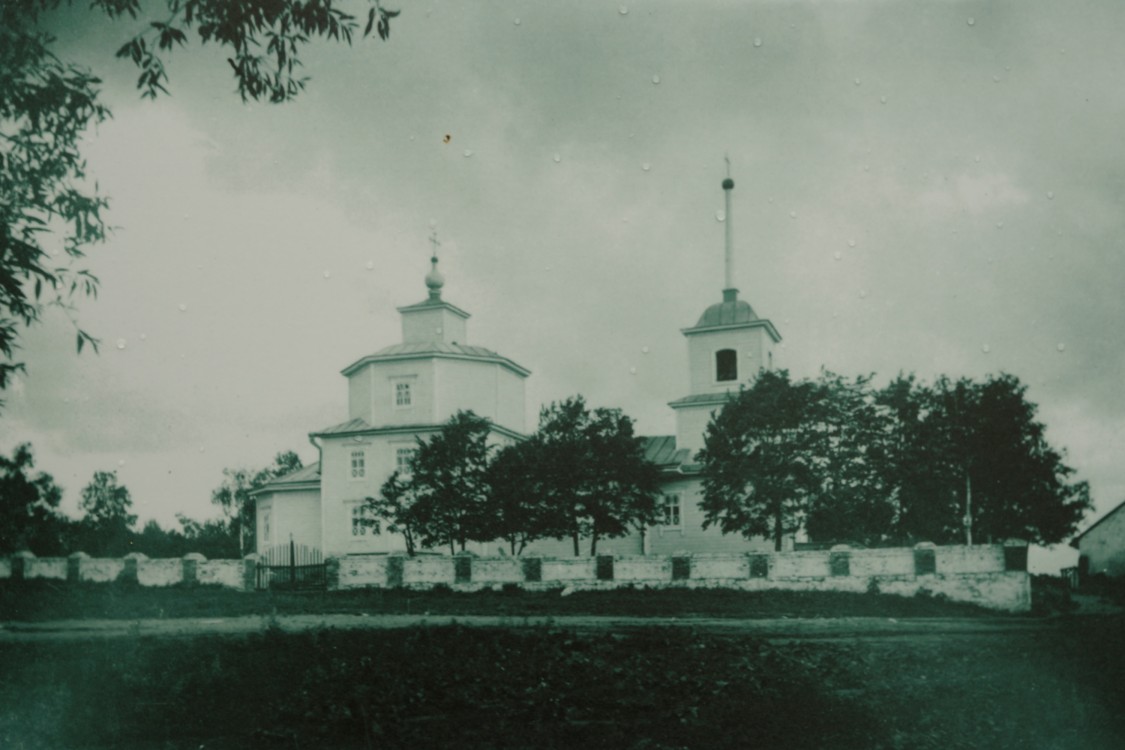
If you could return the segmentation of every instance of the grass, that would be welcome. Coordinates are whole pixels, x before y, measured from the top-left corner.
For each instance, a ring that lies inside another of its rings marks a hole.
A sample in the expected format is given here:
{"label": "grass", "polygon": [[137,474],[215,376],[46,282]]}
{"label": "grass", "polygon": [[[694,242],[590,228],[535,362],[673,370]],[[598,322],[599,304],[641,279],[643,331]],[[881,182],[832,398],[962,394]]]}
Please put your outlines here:
{"label": "grass", "polygon": [[653,628],[634,634],[579,634],[558,629],[417,628],[376,633],[328,630],[289,634],[270,629],[250,636],[0,645],[0,746],[14,750],[49,748],[144,750],[302,748],[548,748],[591,747],[630,750],[671,750],[679,748],[1049,748],[1082,750],[1125,747],[1125,620],[1091,618],[1031,633],[874,639],[851,642],[774,644],[759,639]]}
{"label": "grass", "polygon": [[988,610],[935,597],[914,597],[836,592],[736,591],[716,589],[620,589],[612,591],[578,592],[561,597],[559,591],[529,592],[514,590],[459,593],[442,587],[431,591],[387,590],[359,590],[328,592],[238,592],[215,587],[144,588],[119,584],[71,584],[42,581],[0,582],[0,610],[5,620],[28,621],[99,618],[131,620],[145,618],[219,617],[251,615],[326,614],[334,613],[528,616],[603,615],[613,616],[672,617],[700,616],[737,618],[880,617],[994,617]]}

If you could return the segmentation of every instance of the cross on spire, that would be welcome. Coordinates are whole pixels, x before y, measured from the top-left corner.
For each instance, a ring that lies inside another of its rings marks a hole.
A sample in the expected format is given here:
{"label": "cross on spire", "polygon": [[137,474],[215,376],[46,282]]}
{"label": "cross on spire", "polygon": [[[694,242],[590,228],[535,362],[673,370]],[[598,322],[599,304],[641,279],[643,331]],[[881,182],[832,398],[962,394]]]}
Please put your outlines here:
{"label": "cross on spire", "polygon": [[438,238],[436,224],[432,228],[429,240],[432,247],[432,260],[435,264],[437,262],[438,250],[440,248],[441,244]]}

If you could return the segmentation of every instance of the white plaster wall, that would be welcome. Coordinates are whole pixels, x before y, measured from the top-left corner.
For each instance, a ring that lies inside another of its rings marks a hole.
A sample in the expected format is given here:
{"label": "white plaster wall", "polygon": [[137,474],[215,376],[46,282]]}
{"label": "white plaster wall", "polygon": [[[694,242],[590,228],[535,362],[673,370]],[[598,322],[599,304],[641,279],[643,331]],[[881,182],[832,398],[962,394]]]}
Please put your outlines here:
{"label": "white plaster wall", "polygon": [[499,404],[500,389],[499,384],[501,367],[495,363],[452,359],[437,359],[434,364],[436,384],[434,421],[445,422],[458,411],[471,410],[477,415],[500,423]]}
{"label": "white plaster wall", "polygon": [[850,574],[854,576],[914,576],[914,551],[910,549],[895,548],[890,549],[850,550]]}
{"label": "white plaster wall", "polygon": [[672,562],[670,557],[662,556],[657,557],[635,556],[617,557],[614,562],[614,578],[623,582],[645,582],[650,581],[655,582],[672,581]]}
{"label": "white plaster wall", "polygon": [[713,579],[720,580],[748,578],[750,573],[749,558],[745,555],[735,555],[703,554],[691,556],[691,579]]}
{"label": "white plaster wall", "polygon": [[522,563],[519,558],[507,557],[503,558],[474,558],[472,565],[472,580],[492,583],[509,583],[522,582],[524,577]]}
{"label": "white plaster wall", "polygon": [[183,563],[181,559],[160,559],[138,560],[138,568],[137,575],[139,584],[143,586],[167,586],[177,584],[182,581]]}
{"label": "white plaster wall", "polygon": [[288,544],[291,534],[294,542],[321,549],[322,545],[320,501],[320,493],[316,490],[294,491],[276,492],[272,494],[271,532],[273,536],[271,545]]}
{"label": "white plaster wall", "polygon": [[967,573],[1003,572],[1005,568],[1004,554],[1002,545],[975,545],[971,547],[960,545],[935,547],[936,572],[940,574]]}
{"label": "white plaster wall", "polygon": [[543,582],[569,582],[587,580],[596,580],[596,562],[594,558],[585,557],[586,558],[555,559],[543,559],[541,566],[541,577]]}
{"label": "white plaster wall", "polygon": [[24,574],[26,579],[37,578],[63,580],[67,580],[67,570],[68,562],[66,558],[26,558],[24,562]]}
{"label": "white plaster wall", "polygon": [[197,580],[200,585],[220,585],[228,588],[243,589],[243,560],[204,560],[197,563]]}
{"label": "white plaster wall", "polygon": [[125,568],[125,560],[118,558],[87,558],[81,560],[79,564],[79,580],[91,582],[111,582],[116,581]]}
{"label": "white plaster wall", "polygon": [[353,556],[339,558],[339,588],[344,589],[370,587],[385,587],[387,578],[387,558],[383,556],[373,556]]}
{"label": "white plaster wall", "polygon": [[1119,508],[1079,540],[1079,553],[1089,558],[1090,563],[1089,570],[1091,574],[1103,573],[1112,576],[1125,576],[1125,508]]}
{"label": "white plaster wall", "polygon": [[407,586],[444,584],[450,585],[454,583],[454,561],[452,557],[442,556],[426,556],[422,557],[406,558],[403,565],[403,584]]}

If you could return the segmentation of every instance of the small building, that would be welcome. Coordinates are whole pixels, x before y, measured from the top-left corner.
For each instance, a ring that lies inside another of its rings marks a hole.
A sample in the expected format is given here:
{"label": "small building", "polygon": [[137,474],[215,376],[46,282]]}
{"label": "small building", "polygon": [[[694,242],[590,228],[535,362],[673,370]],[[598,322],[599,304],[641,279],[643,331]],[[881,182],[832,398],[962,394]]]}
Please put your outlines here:
{"label": "small building", "polygon": [[[526,438],[524,382],[530,371],[492,350],[467,343],[467,312],[441,298],[444,282],[435,254],[426,282],[429,297],[420,303],[398,308],[402,324],[402,341],[366,355],[342,370],[348,382],[348,420],[309,433],[321,453],[317,464],[272,482],[255,492],[257,552],[291,541],[333,556],[405,551],[405,540],[368,515],[365,498],[376,497],[391,472],[406,470],[419,440],[434,435],[458,410],[470,410],[492,422],[491,442],[504,445]],[[659,523],[622,538],[599,540],[598,551],[613,554],[660,554],[772,550],[771,541],[723,534],[716,525],[703,529],[701,468],[693,459],[704,444],[704,432],[713,413],[763,368],[772,368],[773,348],[782,338],[770,321],[759,317],[734,286],[730,203],[734,182],[728,177],[722,184],[726,200],[725,284],[721,299],[707,307],[694,325],[681,331],[687,341],[688,394],[669,403],[676,417],[676,435],[645,437],[645,457],[660,468],[663,481]],[[538,540],[527,550],[541,555],[572,556],[574,543],[568,540]],[[476,545],[475,552],[503,554],[498,545]]]}
{"label": "small building", "polygon": [[1079,569],[1088,574],[1104,574],[1110,576],[1125,576],[1125,502],[1122,502],[1071,541],[1071,546],[1079,550]]}

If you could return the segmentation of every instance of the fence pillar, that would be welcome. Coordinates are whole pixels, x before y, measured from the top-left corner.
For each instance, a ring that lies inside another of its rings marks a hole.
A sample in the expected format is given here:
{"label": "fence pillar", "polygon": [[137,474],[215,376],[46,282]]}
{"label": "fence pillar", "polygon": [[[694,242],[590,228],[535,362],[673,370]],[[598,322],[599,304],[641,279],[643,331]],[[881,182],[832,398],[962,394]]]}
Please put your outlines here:
{"label": "fence pillar", "polygon": [[454,583],[468,583],[472,581],[472,565],[473,559],[471,555],[467,554],[461,554],[454,557]]}
{"label": "fence pillar", "polygon": [[386,568],[386,586],[389,588],[401,588],[404,583],[404,566],[405,558],[400,555],[391,555],[387,557]]}
{"label": "fence pillar", "polygon": [[538,557],[521,558],[521,564],[523,576],[526,582],[542,582],[542,559]]}
{"label": "fence pillar", "polygon": [[82,562],[91,558],[89,555],[78,550],[67,557],[67,583],[81,582]]}
{"label": "fence pillar", "polygon": [[340,589],[340,557],[332,556],[325,559],[325,588],[329,591],[334,591]]}
{"label": "fence pillar", "polygon": [[243,558],[242,562],[242,590],[251,591],[256,590],[258,583],[258,568],[261,558],[260,556],[254,553],[250,553]]}
{"label": "fence pillar", "polygon": [[914,562],[914,570],[915,576],[932,575],[936,573],[936,553],[935,546],[929,542],[920,542],[914,546],[913,552]]}
{"label": "fence pillar", "polygon": [[598,555],[596,558],[596,579],[600,581],[610,581],[614,580],[614,555]]}
{"label": "fence pillar", "polygon": [[846,545],[837,545],[832,547],[829,553],[829,563],[830,575],[833,577],[845,577],[850,575],[850,548]]}
{"label": "fence pillar", "polygon": [[768,578],[769,574],[769,554],[748,554],[749,565],[748,568],[750,578]]}
{"label": "fence pillar", "polygon": [[1025,540],[1010,539],[1005,542],[1003,547],[1005,570],[1007,572],[1027,571],[1028,555],[1028,544]]}
{"label": "fence pillar", "polygon": [[198,585],[199,580],[198,575],[198,564],[202,561],[206,561],[206,557],[199,553],[194,552],[186,554],[182,559],[182,583],[186,586],[193,586]]}
{"label": "fence pillar", "polygon": [[672,559],[672,580],[686,580],[691,578],[691,558],[687,556],[674,556]]}
{"label": "fence pillar", "polygon": [[139,563],[149,558],[142,553],[136,552],[132,552],[124,556],[124,567],[118,579],[122,583],[139,584]]}
{"label": "fence pillar", "polygon": [[10,559],[12,580],[24,581],[28,579],[28,570],[30,567],[29,561],[33,561],[38,558],[35,554],[28,550],[23,550],[13,554]]}

